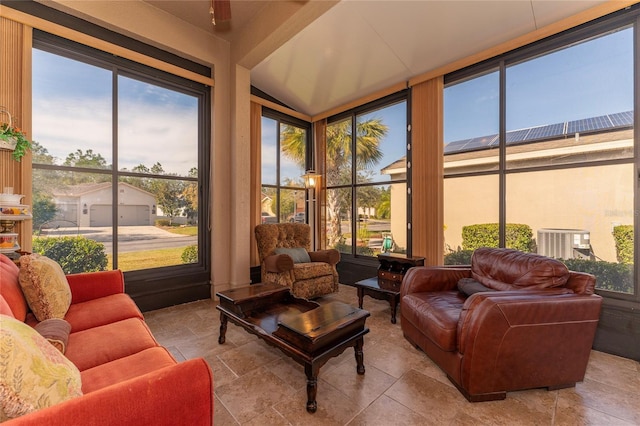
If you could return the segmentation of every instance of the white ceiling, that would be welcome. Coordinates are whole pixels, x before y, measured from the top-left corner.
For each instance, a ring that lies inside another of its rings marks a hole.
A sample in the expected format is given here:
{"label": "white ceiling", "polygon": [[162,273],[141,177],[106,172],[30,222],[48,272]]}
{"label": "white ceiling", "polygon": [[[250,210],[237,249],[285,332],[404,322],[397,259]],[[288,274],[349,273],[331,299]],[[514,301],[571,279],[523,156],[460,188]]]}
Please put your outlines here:
{"label": "white ceiling", "polygon": [[[343,0],[282,45],[251,70],[251,80],[253,85],[296,110],[309,115],[319,114],[382,89],[535,30],[604,2],[604,0],[574,1],[563,0],[457,1],[416,0],[412,1],[370,0]],[[208,18],[208,0],[181,1],[147,0],[151,4],[199,27],[214,31]],[[218,29],[217,35],[231,42],[251,20],[259,19],[266,2],[262,1],[232,0],[232,28]]]}

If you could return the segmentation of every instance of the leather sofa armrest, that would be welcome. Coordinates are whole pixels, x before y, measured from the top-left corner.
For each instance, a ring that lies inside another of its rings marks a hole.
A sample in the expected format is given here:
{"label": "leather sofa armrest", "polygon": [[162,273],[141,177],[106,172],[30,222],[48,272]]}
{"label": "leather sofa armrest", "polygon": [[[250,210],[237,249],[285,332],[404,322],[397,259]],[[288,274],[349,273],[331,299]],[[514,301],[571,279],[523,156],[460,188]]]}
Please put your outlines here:
{"label": "leather sofa armrest", "polygon": [[341,257],[339,251],[335,249],[327,249],[325,250],[321,250],[309,252],[309,256],[312,262],[323,262],[328,263],[332,265],[336,265],[340,261]]}
{"label": "leather sofa armrest", "polygon": [[288,271],[293,269],[294,263],[292,257],[286,254],[274,254],[264,258],[264,266],[266,272],[270,272],[279,273]]}
{"label": "leather sofa armrest", "polygon": [[451,290],[456,288],[459,279],[471,277],[471,269],[468,267],[418,267],[410,268],[404,277],[402,282],[400,299],[408,294],[422,292],[445,291]]}
{"label": "leather sofa armrest", "polygon": [[125,381],[14,419],[2,424],[7,426],[30,425],[66,426],[74,424],[99,426],[152,424],[156,426],[191,425],[213,425],[213,376],[204,358],[190,360]]}
{"label": "leather sofa armrest", "polygon": [[115,294],[124,293],[124,277],[122,271],[117,270],[106,271],[71,274],[66,276],[68,282],[72,293],[72,303],[79,303]]}
{"label": "leather sofa armrest", "polygon": [[[519,332],[536,334],[538,330],[551,341],[550,330],[553,325],[564,324],[592,323],[594,332],[599,318],[603,299],[597,295],[576,295],[566,288],[534,291],[504,291],[477,293],[470,296],[463,306],[458,324],[458,351],[464,355],[466,349],[472,346],[477,350],[486,350],[492,346],[504,343],[501,331],[513,333]],[[478,332],[485,329],[484,333]]]}

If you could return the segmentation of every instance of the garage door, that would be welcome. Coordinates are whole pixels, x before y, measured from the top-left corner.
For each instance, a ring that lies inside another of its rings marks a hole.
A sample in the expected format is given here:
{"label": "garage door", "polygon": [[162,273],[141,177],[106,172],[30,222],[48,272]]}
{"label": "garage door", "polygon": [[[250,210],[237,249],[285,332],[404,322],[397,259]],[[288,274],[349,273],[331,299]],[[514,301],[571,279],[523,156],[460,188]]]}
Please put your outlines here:
{"label": "garage door", "polygon": [[[147,226],[151,225],[150,220],[150,215],[149,206],[145,205],[120,205],[118,208],[118,226]],[[112,222],[111,217],[111,205],[92,205],[91,208],[90,225],[93,227],[98,227],[111,226]]]}

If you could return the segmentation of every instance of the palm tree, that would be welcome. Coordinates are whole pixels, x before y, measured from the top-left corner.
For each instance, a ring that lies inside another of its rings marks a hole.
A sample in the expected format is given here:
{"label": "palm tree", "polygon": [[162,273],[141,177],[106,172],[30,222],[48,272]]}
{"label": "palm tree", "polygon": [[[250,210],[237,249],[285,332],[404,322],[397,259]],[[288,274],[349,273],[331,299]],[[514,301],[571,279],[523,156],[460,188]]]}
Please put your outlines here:
{"label": "palm tree", "polygon": [[[327,184],[332,186],[343,185],[350,185],[352,181],[352,160],[353,152],[351,119],[346,119],[327,126],[326,135],[327,144],[326,153],[326,174]],[[383,154],[379,147],[381,141],[388,132],[388,127],[379,118],[374,118],[356,122],[356,175],[373,167],[382,159]],[[351,202],[350,191],[333,190],[328,192],[327,196],[328,212],[328,244],[331,248],[342,241],[341,220],[340,213],[349,210]],[[281,132],[281,144],[283,152],[294,161],[304,167],[305,153],[305,130],[293,126],[284,125]]]}

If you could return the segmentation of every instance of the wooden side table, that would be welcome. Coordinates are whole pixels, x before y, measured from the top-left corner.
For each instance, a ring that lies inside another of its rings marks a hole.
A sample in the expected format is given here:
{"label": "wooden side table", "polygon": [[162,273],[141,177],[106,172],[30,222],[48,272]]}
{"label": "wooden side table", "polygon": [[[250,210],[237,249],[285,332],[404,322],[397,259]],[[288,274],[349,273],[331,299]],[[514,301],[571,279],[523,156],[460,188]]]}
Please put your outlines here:
{"label": "wooden side table", "polygon": [[370,278],[356,282],[353,286],[357,287],[359,308],[362,309],[364,296],[367,295],[378,300],[387,300],[391,308],[391,323],[396,324],[396,318],[397,306],[399,303],[400,287],[405,274],[411,267],[424,265],[424,257],[408,257],[403,255],[393,254],[380,254],[378,257],[380,263],[377,277]]}

